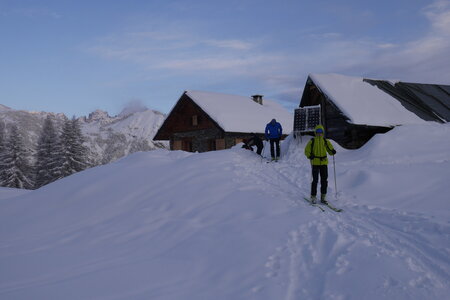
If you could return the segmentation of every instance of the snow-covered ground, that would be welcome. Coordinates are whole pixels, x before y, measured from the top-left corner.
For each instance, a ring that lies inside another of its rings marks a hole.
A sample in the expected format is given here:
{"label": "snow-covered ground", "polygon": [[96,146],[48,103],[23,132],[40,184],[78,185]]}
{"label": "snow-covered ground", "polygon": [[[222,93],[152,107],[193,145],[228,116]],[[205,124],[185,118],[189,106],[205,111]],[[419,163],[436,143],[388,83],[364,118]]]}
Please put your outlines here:
{"label": "snow-covered ground", "polygon": [[239,148],[199,154],[162,150],[137,153],[111,164],[86,170],[31,192],[0,189],[0,299],[259,299],[448,299],[450,292],[450,125],[425,124],[399,127],[386,134],[377,136],[361,149],[352,151],[337,148],[336,163],[338,193],[334,190],[333,163],[330,164],[329,194],[331,202],[345,210],[340,214],[327,209],[325,213],[301,199],[310,192],[310,165],[303,155],[304,144],[289,137],[283,144],[283,157],[279,163],[266,163],[253,153]]}

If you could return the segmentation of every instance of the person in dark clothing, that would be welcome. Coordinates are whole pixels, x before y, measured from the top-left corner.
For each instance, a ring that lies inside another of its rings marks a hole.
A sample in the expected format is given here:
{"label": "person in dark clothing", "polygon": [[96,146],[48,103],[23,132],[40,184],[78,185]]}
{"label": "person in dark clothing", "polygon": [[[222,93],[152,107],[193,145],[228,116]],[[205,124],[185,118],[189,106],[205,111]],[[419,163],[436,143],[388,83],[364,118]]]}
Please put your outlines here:
{"label": "person in dark clothing", "polygon": [[[270,146],[272,161],[274,160],[276,161],[279,159],[280,155],[280,145],[279,143],[282,136],[282,127],[280,123],[279,123],[274,119],[272,119],[271,122],[266,125],[265,132],[265,136],[270,142]],[[276,149],[274,149],[275,147],[276,145]]]}
{"label": "person in dark clothing", "polygon": [[250,148],[246,148],[253,151],[253,146],[255,146],[257,147],[257,151],[256,151],[258,155],[261,155],[263,148],[263,143],[261,139],[254,133],[252,133],[252,137],[246,141],[245,145]]}

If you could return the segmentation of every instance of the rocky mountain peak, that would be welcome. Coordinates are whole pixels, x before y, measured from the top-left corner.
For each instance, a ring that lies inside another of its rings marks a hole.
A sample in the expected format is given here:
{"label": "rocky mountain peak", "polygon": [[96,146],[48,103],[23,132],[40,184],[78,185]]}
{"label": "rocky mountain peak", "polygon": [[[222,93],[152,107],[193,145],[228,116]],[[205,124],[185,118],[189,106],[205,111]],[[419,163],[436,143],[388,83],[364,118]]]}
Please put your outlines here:
{"label": "rocky mountain peak", "polygon": [[91,113],[90,113],[87,119],[87,121],[95,121],[107,119],[111,118],[108,113],[108,112],[98,109]]}
{"label": "rocky mountain peak", "polygon": [[4,105],[0,104],[0,111],[3,110],[11,110],[11,108]]}
{"label": "rocky mountain peak", "polygon": [[[85,144],[89,149],[89,157],[94,165],[108,163],[134,152],[139,151],[147,151],[158,148],[168,148],[168,144],[163,142],[156,142],[152,139],[164,120],[165,116],[162,113],[151,110],[146,110],[127,114],[126,116],[116,116],[112,117],[105,111],[101,110],[97,110],[90,113],[88,117],[83,116],[79,118],[82,131],[85,138]],[[12,109],[0,104],[0,123],[4,124],[6,128],[10,128],[12,124],[17,125],[24,138],[25,146],[29,149],[30,153],[34,152],[35,146],[45,120],[47,116],[51,116],[57,128],[62,128],[66,116],[60,113],[20,111]]]}

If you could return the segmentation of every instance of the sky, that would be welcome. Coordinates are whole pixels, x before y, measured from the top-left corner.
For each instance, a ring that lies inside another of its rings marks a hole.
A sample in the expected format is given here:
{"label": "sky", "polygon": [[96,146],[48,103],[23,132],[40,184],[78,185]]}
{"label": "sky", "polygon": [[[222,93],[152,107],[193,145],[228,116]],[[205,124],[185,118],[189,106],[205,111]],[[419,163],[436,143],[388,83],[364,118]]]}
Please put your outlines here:
{"label": "sky", "polygon": [[388,0],[370,1],[348,0],[343,1],[229,0],[154,1],[150,0],[107,1],[31,0],[0,0],[0,103],[15,109],[34,111],[62,112],[69,116],[84,116],[96,109],[107,110],[111,116],[117,114],[130,103],[138,103],[167,114],[185,90],[198,90],[248,96],[261,93],[266,98],[278,101],[288,109],[297,108],[308,73],[336,73],[353,76],[427,83],[450,84],[450,0]]}

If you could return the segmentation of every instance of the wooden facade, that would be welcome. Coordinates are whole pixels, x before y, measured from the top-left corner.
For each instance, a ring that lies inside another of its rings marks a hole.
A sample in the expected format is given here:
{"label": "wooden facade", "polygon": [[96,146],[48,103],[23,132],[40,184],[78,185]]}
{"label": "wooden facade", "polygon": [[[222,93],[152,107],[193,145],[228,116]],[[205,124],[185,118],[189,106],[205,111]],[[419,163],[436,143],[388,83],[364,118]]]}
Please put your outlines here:
{"label": "wooden facade", "polygon": [[361,147],[377,133],[384,133],[392,129],[392,127],[386,127],[362,125],[353,124],[349,122],[349,118],[333,104],[324,93],[323,94],[309,77],[304,89],[300,104],[300,107],[315,105],[321,105],[322,122],[325,129],[327,138],[333,139],[335,141],[343,147],[349,149],[355,149]]}
{"label": "wooden facade", "polygon": [[170,140],[170,150],[181,150],[191,152],[203,152],[230,148],[246,139],[251,137],[251,133],[233,132],[226,132],[204,111],[185,93],[184,93],[179,100],[168,116],[155,136],[154,140]]}

